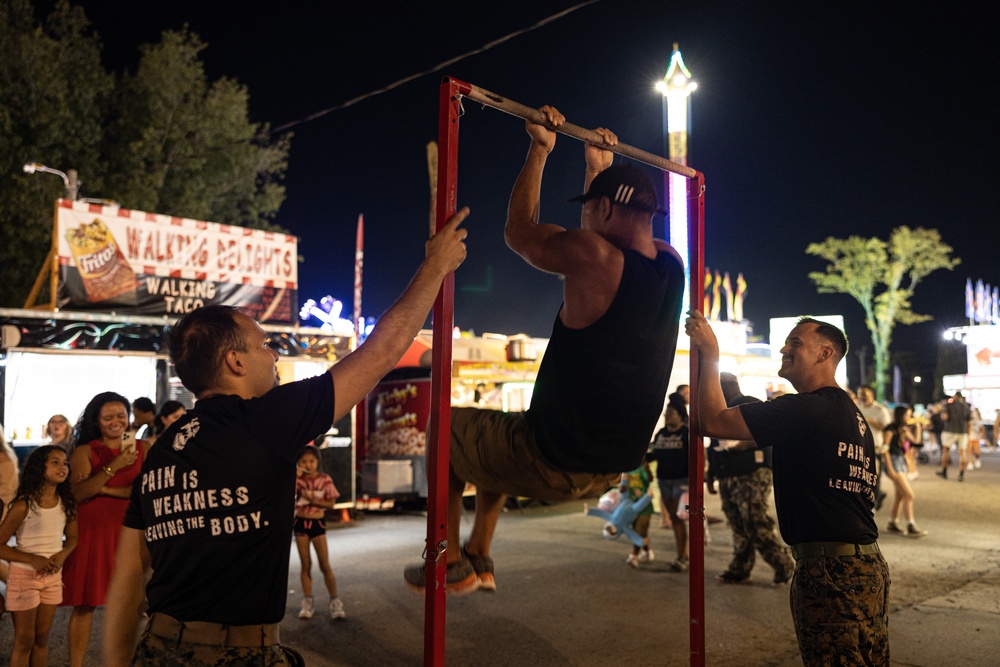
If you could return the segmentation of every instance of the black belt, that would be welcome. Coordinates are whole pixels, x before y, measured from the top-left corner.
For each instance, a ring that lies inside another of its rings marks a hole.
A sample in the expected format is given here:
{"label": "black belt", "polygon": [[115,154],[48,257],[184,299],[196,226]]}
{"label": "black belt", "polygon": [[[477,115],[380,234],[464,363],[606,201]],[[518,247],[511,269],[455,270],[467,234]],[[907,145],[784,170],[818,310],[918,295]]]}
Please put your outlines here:
{"label": "black belt", "polygon": [[839,557],[876,554],[880,552],[877,542],[866,544],[858,544],[839,542],[808,542],[791,545],[792,554],[795,560],[814,557]]}
{"label": "black belt", "polygon": [[279,643],[278,624],[229,625],[199,621],[182,622],[164,613],[153,613],[146,630],[151,634],[161,638],[182,643],[215,646],[240,647],[268,647]]}

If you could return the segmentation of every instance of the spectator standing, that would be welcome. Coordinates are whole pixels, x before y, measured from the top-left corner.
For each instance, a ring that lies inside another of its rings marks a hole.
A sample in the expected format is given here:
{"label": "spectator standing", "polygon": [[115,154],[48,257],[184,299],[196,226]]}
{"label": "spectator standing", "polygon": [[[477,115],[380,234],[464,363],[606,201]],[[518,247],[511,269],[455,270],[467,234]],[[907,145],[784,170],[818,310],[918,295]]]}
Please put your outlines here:
{"label": "spectator standing", "polygon": [[963,481],[967,461],[969,434],[970,410],[961,392],[956,392],[953,396],[945,405],[942,413],[942,417],[944,422],[941,436],[942,442],[941,468],[936,474],[942,478],[947,479],[951,447],[957,447],[959,456],[958,481]]}
{"label": "spectator standing", "polygon": [[[874,433],[881,434],[885,428],[889,426],[892,420],[891,413],[885,405],[875,400],[875,390],[869,385],[865,385],[859,388],[857,405]],[[875,491],[876,497],[874,506],[876,511],[880,509],[886,495],[881,489],[881,476],[882,472],[881,457],[883,450],[883,444],[881,438],[876,438],[876,453],[879,457],[876,463],[877,471],[875,485]]]}
{"label": "spectator standing", "polygon": [[689,489],[688,473],[689,431],[687,424],[688,416],[686,400],[678,393],[673,393],[668,398],[667,407],[664,414],[664,426],[656,434],[650,446],[648,457],[651,462],[656,462],[657,466],[656,474],[661,503],[661,527],[669,525],[672,529],[675,537],[676,557],[671,566],[674,571],[681,572],[687,571],[689,566],[687,527],[685,521],[678,516],[680,499]]}
{"label": "spectator standing", "polygon": [[0,502],[2,506],[0,510],[0,519],[3,515],[3,508],[9,506],[16,495],[19,483],[17,455],[4,436],[2,426],[0,426]]}
{"label": "spectator standing", "polygon": [[61,414],[56,414],[49,419],[46,425],[46,434],[50,444],[60,447],[64,451],[69,455],[71,454],[74,446],[73,433],[70,423],[67,417]]}
{"label": "spectator standing", "polygon": [[163,403],[150,428],[147,440],[151,446],[155,444],[156,440],[168,426],[176,421],[186,413],[186,407],[178,401],[171,400]]}
{"label": "spectator standing", "polygon": [[[726,570],[716,577],[724,583],[738,583],[748,580],[755,562],[755,549],[774,570],[773,581],[775,585],[787,582],[792,576],[794,565],[786,547],[777,539],[774,521],[770,514],[769,503],[773,482],[771,466],[771,448],[750,442],[735,440],[722,440],[719,444],[721,449],[714,458],[715,476],[719,483],[719,492],[723,510],[733,533],[733,556]],[[736,376],[730,373],[720,373],[720,382],[728,408],[760,400],[743,395]]]}
{"label": "spectator standing", "polygon": [[346,612],[338,594],[336,578],[329,561],[325,516],[326,511],[332,509],[340,495],[330,476],[320,471],[320,454],[316,447],[306,446],[298,457],[298,475],[296,483],[295,521],[293,525],[294,536],[301,563],[301,572],[300,576],[303,594],[303,601],[298,615],[299,619],[309,619],[315,614],[312,587],[310,544],[316,553],[316,559],[330,598],[329,612],[333,620],[346,618]]}
{"label": "spectator standing", "polygon": [[157,414],[155,403],[147,397],[141,397],[134,400],[132,405],[133,417],[132,428],[136,433],[136,439],[144,439],[149,433],[153,426],[153,423]]}
{"label": "spectator standing", "polygon": [[790,590],[791,609],[803,663],[809,665],[889,665],[888,612],[889,570],[877,544],[878,531],[873,518],[875,462],[874,435],[858,407],[836,382],[836,367],[848,351],[847,337],[835,326],[810,318],[801,318],[785,339],[778,376],[787,379],[798,393],[782,395],[772,400],[727,408],[718,375],[719,343],[706,318],[696,310],[691,311],[684,327],[691,338],[691,350],[700,352],[699,419],[702,432],[708,436],[766,443],[773,447],[775,501],[781,535],[791,547],[796,563]]}
{"label": "spectator standing", "polygon": [[969,438],[969,446],[968,444],[969,455],[965,469],[970,471],[981,468],[981,443],[985,441],[985,431],[982,421],[981,414],[978,407],[970,405]]}
{"label": "spectator standing", "polygon": [[[908,464],[906,460],[907,445],[917,438],[917,432],[910,422],[913,410],[906,406],[897,406],[894,410],[893,421],[882,433],[885,444],[883,456],[884,469],[894,484],[895,492],[890,511],[890,519],[887,528],[890,532],[899,533],[909,537],[918,538],[926,535],[927,531],[920,529],[915,522],[914,507],[915,496],[908,480]],[[901,511],[907,523],[905,528],[900,526],[897,521]]]}
{"label": "spectator standing", "polygon": [[[9,609],[13,615],[14,637],[10,667],[40,667],[48,664],[48,639],[57,605],[62,601],[63,589],[61,571],[64,561],[77,545],[77,532],[75,504],[69,482],[69,469],[66,452],[56,446],[44,445],[34,450],[26,461],[17,497],[0,526],[0,556],[11,562],[10,576],[7,589]],[[16,548],[6,545],[12,536],[16,536]]]}
{"label": "spectator standing", "polygon": [[63,605],[72,606],[67,635],[71,667],[82,667],[88,647],[95,608],[104,604],[115,561],[116,548],[133,481],[139,474],[146,447],[145,441],[139,441],[138,446],[125,437],[130,434],[129,401],[115,392],[105,392],[95,396],[85,408],[75,427],[77,445],[71,456],[70,464],[73,493],[78,506],[79,541],[77,547],[65,564]]}

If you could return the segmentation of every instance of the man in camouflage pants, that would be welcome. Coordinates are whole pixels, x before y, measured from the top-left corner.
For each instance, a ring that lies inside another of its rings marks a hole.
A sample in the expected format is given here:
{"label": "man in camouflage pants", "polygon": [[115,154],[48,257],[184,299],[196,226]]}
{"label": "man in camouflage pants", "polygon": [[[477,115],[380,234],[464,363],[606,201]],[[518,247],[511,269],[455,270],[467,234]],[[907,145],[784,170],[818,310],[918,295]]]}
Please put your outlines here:
{"label": "man in camouflage pants", "polygon": [[[719,490],[723,509],[733,533],[733,556],[727,570],[716,576],[722,583],[739,583],[748,580],[755,561],[755,549],[764,559],[774,570],[773,584],[779,585],[788,581],[792,575],[794,564],[787,549],[777,538],[774,521],[769,512],[769,499],[772,487],[771,452],[770,448],[757,448],[753,442],[733,440],[713,441],[710,459],[713,476],[719,480]],[[730,373],[721,373],[720,378],[723,394],[729,407],[759,400],[742,394],[736,376]]]}
{"label": "man in camouflage pants", "polygon": [[796,564],[790,587],[790,604],[802,661],[808,667],[889,666],[888,601],[891,578],[877,542],[878,530],[873,517],[875,494],[875,450],[873,432],[851,397],[836,382],[836,367],[849,348],[845,334],[835,326],[810,318],[801,318],[784,342],[778,375],[791,383],[798,393],[784,395],[767,402],[751,402],[728,408],[719,379],[719,345],[708,321],[695,309],[684,323],[694,351],[701,353],[697,398],[699,425],[704,436],[765,443],[772,447],[775,506],[782,538],[789,545]]}

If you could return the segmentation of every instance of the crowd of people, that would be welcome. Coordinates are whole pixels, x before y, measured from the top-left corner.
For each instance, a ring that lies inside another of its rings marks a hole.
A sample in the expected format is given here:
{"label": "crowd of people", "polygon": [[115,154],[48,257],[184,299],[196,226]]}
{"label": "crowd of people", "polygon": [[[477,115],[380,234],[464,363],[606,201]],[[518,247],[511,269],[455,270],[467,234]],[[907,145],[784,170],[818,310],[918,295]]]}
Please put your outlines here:
{"label": "crowd of people", "polygon": [[6,584],[6,594],[0,597],[0,611],[10,611],[15,628],[11,665],[46,664],[47,640],[57,605],[71,607],[67,630],[70,667],[82,667],[89,644],[95,607],[103,606],[113,569],[118,537],[133,484],[158,433],[185,412],[184,404],[167,400],[158,413],[149,397],[130,400],[114,392],[102,392],[91,399],[73,426],[65,415],[55,414],[46,422],[45,443],[30,453],[19,472],[15,453],[0,436],[0,558],[5,562],[0,577]]}

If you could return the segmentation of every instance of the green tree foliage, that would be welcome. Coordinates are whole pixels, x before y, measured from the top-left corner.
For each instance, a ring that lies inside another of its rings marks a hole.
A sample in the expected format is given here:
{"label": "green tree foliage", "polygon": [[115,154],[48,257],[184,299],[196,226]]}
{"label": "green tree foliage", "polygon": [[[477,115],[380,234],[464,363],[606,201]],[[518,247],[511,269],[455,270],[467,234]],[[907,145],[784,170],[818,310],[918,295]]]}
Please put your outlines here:
{"label": "green tree foliage", "polygon": [[30,162],[43,162],[53,167],[74,168],[96,183],[102,171],[99,146],[103,107],[113,86],[113,78],[100,68],[100,44],[88,31],[88,23],[82,11],[60,2],[43,27],[36,26],[30,0],[10,0],[0,4],[0,235],[0,306],[21,306],[50,248],[54,203],[65,191],[60,178],[47,174],[25,175],[21,165]]}
{"label": "green tree foliage", "polygon": [[809,276],[820,293],[845,293],[857,300],[864,310],[866,325],[870,332],[875,355],[876,393],[880,401],[884,400],[889,366],[889,349],[895,324],[907,325],[926,321],[933,318],[911,311],[911,300],[917,285],[924,277],[939,269],[952,270],[961,260],[950,256],[953,249],[942,241],[938,230],[902,226],[893,230],[887,243],[880,239],[854,236],[844,239],[829,237],[823,242],[810,244],[805,251],[828,261],[825,272],[810,272]]}
{"label": "green tree foliage", "polygon": [[128,208],[270,230],[280,229],[271,223],[286,195],[282,181],[287,165],[290,135],[272,139],[267,125],[250,122],[248,89],[229,78],[209,82],[199,55],[207,46],[187,29],[164,32],[159,44],[143,46],[135,73],[107,74],[100,63],[100,43],[81,9],[60,0],[51,15],[38,26],[29,0],[7,0],[0,8],[0,166],[0,230],[6,243],[0,244],[0,306],[21,306],[51,245],[53,202],[65,192],[59,178],[48,175],[24,175],[22,164],[39,161],[57,169],[77,169],[82,183],[80,196],[114,200]]}

